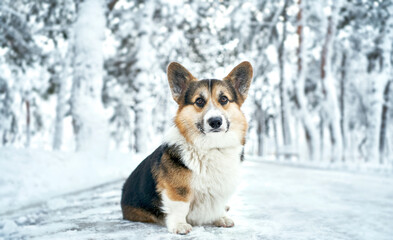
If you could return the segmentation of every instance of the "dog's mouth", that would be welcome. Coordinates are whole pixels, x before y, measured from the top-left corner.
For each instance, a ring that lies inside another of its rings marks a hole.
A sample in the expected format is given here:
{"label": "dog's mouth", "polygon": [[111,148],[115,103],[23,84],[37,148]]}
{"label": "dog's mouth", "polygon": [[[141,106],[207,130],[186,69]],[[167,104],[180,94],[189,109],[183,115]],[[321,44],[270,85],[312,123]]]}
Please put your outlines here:
{"label": "dog's mouth", "polygon": [[224,130],[220,129],[213,129],[208,132],[221,132]]}

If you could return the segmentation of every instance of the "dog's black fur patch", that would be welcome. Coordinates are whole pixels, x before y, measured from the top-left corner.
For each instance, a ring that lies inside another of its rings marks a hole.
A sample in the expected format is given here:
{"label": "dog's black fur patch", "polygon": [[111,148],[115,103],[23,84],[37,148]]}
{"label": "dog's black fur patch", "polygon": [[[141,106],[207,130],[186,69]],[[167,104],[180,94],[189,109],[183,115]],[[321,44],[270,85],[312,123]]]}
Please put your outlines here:
{"label": "dog's black fur patch", "polygon": [[[182,168],[187,168],[182,161],[178,146],[174,145],[170,146],[163,144],[154,151],[154,152],[141,162],[128,178],[123,186],[122,192],[121,205],[126,206],[143,209],[151,213],[159,219],[163,218],[164,214],[161,209],[162,205],[161,198],[156,189],[157,183],[153,171],[159,169],[160,169],[165,173],[167,170],[164,164],[161,164],[161,160],[164,153],[168,154],[173,165],[174,166]],[[181,193],[185,194],[183,189],[176,189]]]}
{"label": "dog's black fur patch", "polygon": [[244,160],[244,147],[243,147],[240,157],[240,161],[243,162]]}
{"label": "dog's black fur patch", "polygon": [[168,145],[160,145],[154,152],[141,162],[135,170],[131,174],[128,178],[123,186],[121,202],[121,205],[125,205],[137,208],[141,208],[146,210],[154,215],[158,218],[163,218],[163,213],[161,210],[161,199],[159,195],[156,190],[156,181],[153,176],[152,170],[156,166],[160,164],[162,155],[163,155]]}
{"label": "dog's black fur patch", "polygon": [[188,87],[184,95],[184,104],[187,105],[191,105],[195,103],[193,101],[192,103],[192,98],[194,95],[196,90],[203,86],[207,87],[211,92],[212,90],[213,85],[220,84],[224,85],[230,90],[231,98],[232,98],[231,102],[238,102],[238,95],[233,85],[228,81],[223,81],[216,79],[204,79],[198,81],[190,82]]}
{"label": "dog's black fur patch", "polygon": [[184,97],[184,101],[185,105],[191,105],[195,103],[193,101],[192,103],[192,98],[194,95],[196,90],[202,86],[204,85],[208,86],[208,80],[199,80],[201,81],[196,81],[190,82],[188,87],[185,93]]}

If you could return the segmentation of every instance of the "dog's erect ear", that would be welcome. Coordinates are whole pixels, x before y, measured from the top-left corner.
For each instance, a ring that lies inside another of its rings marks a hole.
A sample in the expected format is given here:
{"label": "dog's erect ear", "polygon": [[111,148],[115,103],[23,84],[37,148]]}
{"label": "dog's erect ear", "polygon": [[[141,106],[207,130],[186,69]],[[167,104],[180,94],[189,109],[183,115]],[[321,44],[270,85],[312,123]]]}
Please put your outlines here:
{"label": "dog's erect ear", "polygon": [[176,62],[173,62],[168,65],[167,72],[168,81],[169,83],[173,98],[178,104],[179,102],[179,98],[186,89],[189,82],[198,80],[187,70],[187,69],[180,64]]}
{"label": "dog's erect ear", "polygon": [[228,81],[235,89],[240,96],[240,102],[238,103],[242,104],[247,97],[248,92],[251,82],[253,74],[253,70],[252,66],[249,62],[245,61],[235,67],[224,79],[224,81]]}

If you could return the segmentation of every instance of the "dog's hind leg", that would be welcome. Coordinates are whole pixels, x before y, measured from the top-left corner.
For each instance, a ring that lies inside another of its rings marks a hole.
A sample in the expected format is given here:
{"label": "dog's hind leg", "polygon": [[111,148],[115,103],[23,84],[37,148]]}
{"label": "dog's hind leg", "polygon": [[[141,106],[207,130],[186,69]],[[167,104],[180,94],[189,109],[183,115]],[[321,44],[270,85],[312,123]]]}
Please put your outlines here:
{"label": "dog's hind leg", "polygon": [[131,207],[132,206],[122,205],[123,220],[124,219],[131,221],[141,222],[154,223],[160,223],[159,219],[157,219],[157,217],[143,209]]}

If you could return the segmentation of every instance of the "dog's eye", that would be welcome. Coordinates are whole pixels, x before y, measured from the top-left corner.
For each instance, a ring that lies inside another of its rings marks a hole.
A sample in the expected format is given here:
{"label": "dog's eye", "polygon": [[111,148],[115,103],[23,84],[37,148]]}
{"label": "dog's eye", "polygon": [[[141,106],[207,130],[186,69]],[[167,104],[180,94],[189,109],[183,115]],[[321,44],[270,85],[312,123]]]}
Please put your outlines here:
{"label": "dog's eye", "polygon": [[229,100],[228,99],[226,96],[221,96],[219,100],[220,104],[223,105],[227,104]]}
{"label": "dog's eye", "polygon": [[202,98],[197,98],[195,102],[195,103],[197,106],[202,108],[205,104],[205,100]]}

